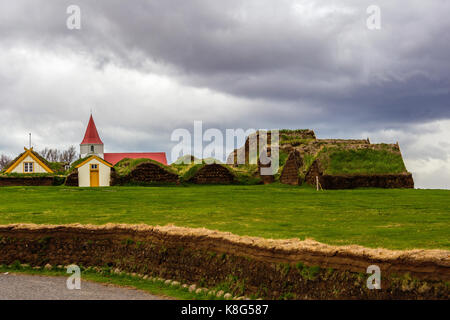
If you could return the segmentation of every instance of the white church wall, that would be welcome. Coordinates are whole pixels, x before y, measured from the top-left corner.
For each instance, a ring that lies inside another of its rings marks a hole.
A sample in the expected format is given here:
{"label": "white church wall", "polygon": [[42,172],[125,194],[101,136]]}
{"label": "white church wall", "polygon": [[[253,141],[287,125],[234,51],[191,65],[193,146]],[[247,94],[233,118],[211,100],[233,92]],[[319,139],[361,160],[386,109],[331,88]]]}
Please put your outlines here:
{"label": "white church wall", "polygon": [[[89,155],[96,155],[103,159],[104,157],[104,145],[102,144],[83,144],[85,145],[80,145],[80,153],[81,157],[85,157]],[[92,152],[91,146],[95,147],[94,148],[94,150]]]}

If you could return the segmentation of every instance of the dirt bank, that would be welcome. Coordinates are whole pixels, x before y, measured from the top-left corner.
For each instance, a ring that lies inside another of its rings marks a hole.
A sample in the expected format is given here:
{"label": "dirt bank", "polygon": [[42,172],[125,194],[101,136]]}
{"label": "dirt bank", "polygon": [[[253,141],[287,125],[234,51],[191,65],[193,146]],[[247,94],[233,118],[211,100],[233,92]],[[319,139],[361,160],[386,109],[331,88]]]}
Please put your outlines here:
{"label": "dirt bank", "polygon": [[[154,227],[143,225],[116,225],[110,224],[102,226],[80,225],[46,226],[39,225],[17,224],[0,227],[0,263],[9,264],[18,261],[35,265],[75,263],[86,266],[109,266],[146,274],[193,283],[209,287],[227,284],[235,294],[255,294],[264,298],[361,299],[414,299],[418,298],[449,299],[448,282],[450,278],[450,252],[443,250],[420,250],[398,251],[365,248],[358,246],[330,246],[310,240],[302,241],[296,239],[282,240],[272,240],[253,237],[242,237],[227,233],[202,229],[181,228],[172,226]],[[380,267],[382,275],[382,290],[370,290],[366,288],[367,267],[374,264]]]}

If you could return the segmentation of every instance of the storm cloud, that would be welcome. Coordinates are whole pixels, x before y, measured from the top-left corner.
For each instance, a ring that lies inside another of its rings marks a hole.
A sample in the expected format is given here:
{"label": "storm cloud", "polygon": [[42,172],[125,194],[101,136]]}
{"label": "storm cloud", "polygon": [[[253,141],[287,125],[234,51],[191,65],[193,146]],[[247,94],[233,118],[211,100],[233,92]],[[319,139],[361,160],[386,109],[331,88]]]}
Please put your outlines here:
{"label": "storm cloud", "polygon": [[[31,130],[38,146],[63,146],[80,143],[91,107],[107,151],[170,151],[170,132],[179,127],[191,129],[194,120],[203,120],[205,126],[220,128],[314,128],[319,137],[369,138],[373,141],[399,142],[409,170],[413,172],[419,187],[450,187],[449,123],[450,115],[450,40],[449,1],[381,1],[347,0],[336,1],[288,0],[166,1],[18,1],[0,4],[0,85],[1,133],[0,152],[17,154]],[[74,4],[81,8],[81,30],[70,30],[66,27],[67,7]],[[381,30],[369,30],[366,25],[368,5],[377,4],[381,10]]]}

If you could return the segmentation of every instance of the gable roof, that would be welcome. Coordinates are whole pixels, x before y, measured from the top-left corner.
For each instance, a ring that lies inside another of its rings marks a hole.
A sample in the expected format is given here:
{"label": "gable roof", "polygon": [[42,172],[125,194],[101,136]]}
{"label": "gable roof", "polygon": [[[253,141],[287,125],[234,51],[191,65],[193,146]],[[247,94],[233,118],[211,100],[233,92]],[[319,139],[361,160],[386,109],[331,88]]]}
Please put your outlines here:
{"label": "gable roof", "polygon": [[77,168],[78,168],[84,165],[93,159],[95,159],[104,164],[110,167],[112,167],[114,166],[110,163],[106,161],[95,155],[92,155],[82,162],[76,166],[74,167]]}
{"label": "gable roof", "polygon": [[81,141],[81,145],[88,144],[103,144],[103,143],[99,136],[95,123],[91,114],[87,128],[82,143]]}
{"label": "gable roof", "polygon": [[165,165],[167,165],[167,161],[166,154],[165,152],[143,152],[141,153],[105,153],[104,155],[104,159],[114,165],[121,160],[126,158],[133,159],[137,159],[141,158],[150,159],[161,163]]}
{"label": "gable roof", "polygon": [[20,155],[5,169],[5,173],[9,173],[13,170],[28,156],[29,156],[35,160],[41,167],[49,173],[54,173],[52,169],[50,169],[48,165],[44,162],[47,162],[35,152],[34,153],[33,148],[28,149],[24,148],[25,151]]}

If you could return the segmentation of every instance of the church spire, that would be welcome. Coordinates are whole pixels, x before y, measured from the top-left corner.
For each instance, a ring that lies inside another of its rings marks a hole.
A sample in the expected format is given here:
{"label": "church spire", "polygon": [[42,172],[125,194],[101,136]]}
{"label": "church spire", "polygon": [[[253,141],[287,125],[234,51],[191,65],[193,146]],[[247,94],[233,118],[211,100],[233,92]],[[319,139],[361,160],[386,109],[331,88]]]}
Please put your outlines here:
{"label": "church spire", "polygon": [[80,153],[81,157],[84,157],[92,155],[96,155],[103,159],[104,153],[104,146],[102,141],[98,133],[95,123],[91,113],[89,121],[83,140],[80,145]]}
{"label": "church spire", "polygon": [[90,144],[103,144],[103,143],[99,136],[95,123],[91,113],[89,121],[84,137],[83,142],[82,140],[81,145]]}

